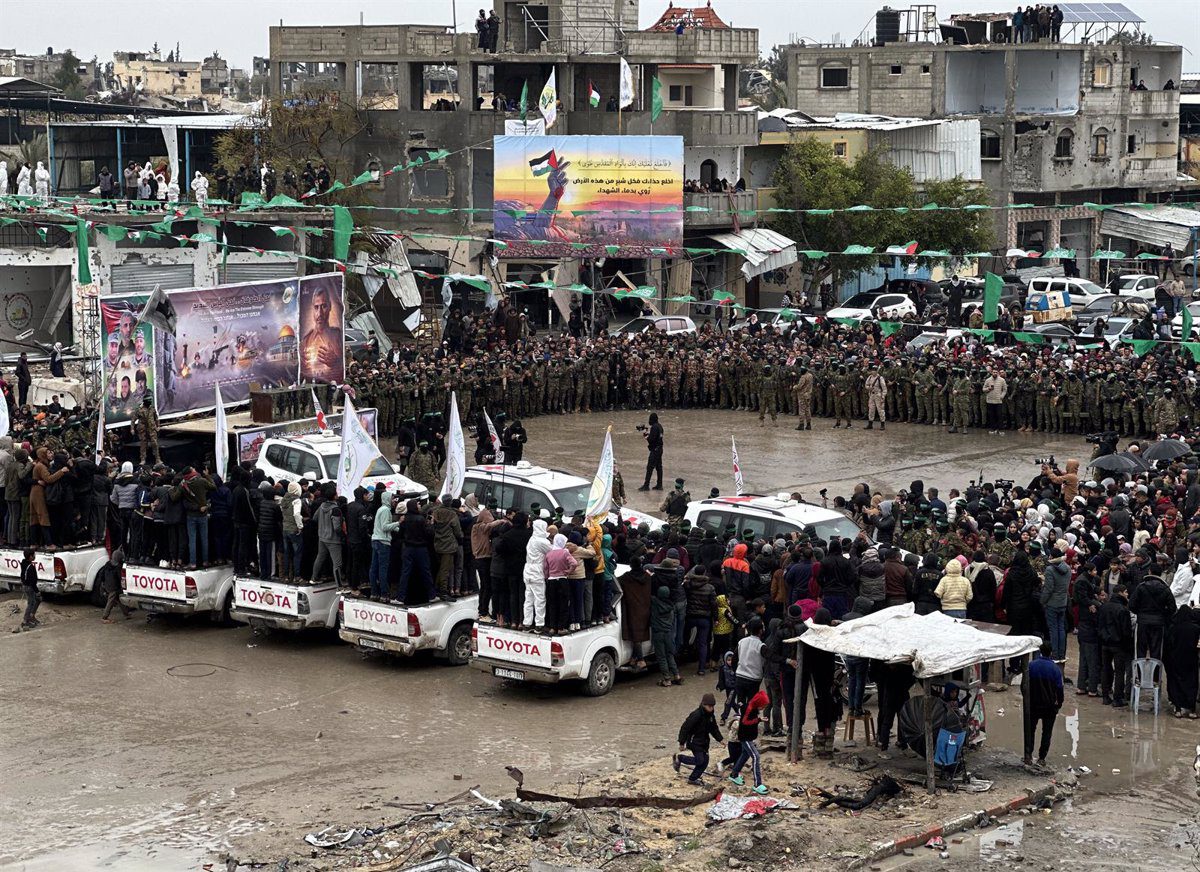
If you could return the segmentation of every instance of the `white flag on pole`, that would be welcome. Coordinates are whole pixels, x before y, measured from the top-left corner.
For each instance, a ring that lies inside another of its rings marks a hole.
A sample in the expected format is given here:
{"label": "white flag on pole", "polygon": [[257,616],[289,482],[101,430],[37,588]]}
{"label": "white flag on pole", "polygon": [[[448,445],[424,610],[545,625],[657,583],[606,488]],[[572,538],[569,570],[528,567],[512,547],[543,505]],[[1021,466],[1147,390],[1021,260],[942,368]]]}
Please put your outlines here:
{"label": "white flag on pole", "polygon": [[494,462],[501,465],[504,461],[504,454],[499,436],[490,417],[484,408],[484,416],[494,454]]}
{"label": "white flag on pole", "polygon": [[742,496],[744,489],[744,482],[737,450],[735,438],[731,435],[733,471],[735,486],[735,495]]}
{"label": "white flag on pole", "polygon": [[614,459],[610,426],[606,432],[603,444],[598,468],[591,486],[586,512],[587,517],[598,520],[606,518],[612,504],[612,484],[614,464]]}
{"label": "white flag on pole", "polygon": [[456,397],[456,392],[452,391],[450,399],[448,446],[446,458],[446,474],[438,497],[448,494],[453,498],[458,498],[461,494],[465,478],[466,462],[464,437]]}
{"label": "white flag on pole", "polygon": [[363,426],[351,400],[347,397],[344,404],[337,482],[337,494],[352,499],[355,488],[359,486],[366,471],[375,459],[381,456],[379,448]]}
{"label": "white flag on pole", "polygon": [[634,79],[632,69],[626,60],[622,57],[620,60],[620,77],[619,104],[621,108],[625,108],[631,105],[635,98]]}
{"label": "white flag on pole", "polygon": [[10,431],[10,420],[7,399],[0,395],[0,436],[8,435]]}
{"label": "white flag on pole", "polygon": [[553,69],[539,97],[539,109],[544,119],[547,129],[553,126],[557,117],[557,104],[556,71]]}
{"label": "white flag on pole", "polygon": [[217,382],[214,386],[215,392],[215,432],[214,455],[214,474],[223,478],[227,475],[228,452],[228,439],[226,414],[220,386]]}

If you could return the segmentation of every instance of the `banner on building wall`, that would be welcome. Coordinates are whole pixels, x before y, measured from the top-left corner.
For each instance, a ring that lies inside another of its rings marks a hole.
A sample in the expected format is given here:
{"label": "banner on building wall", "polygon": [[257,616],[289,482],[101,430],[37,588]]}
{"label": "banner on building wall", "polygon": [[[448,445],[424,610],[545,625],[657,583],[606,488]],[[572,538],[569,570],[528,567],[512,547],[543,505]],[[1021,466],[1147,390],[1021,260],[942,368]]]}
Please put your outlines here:
{"label": "banner on building wall", "polygon": [[309,277],[169,291],[167,296],[177,315],[176,331],[168,333],[136,321],[148,294],[105,297],[100,305],[107,339],[104,361],[106,419],[110,427],[127,423],[149,395],[162,418],[212,410],[217,383],[227,406],[247,402],[252,382],[265,389],[285,387],[301,382],[344,382],[344,277],[340,272]]}
{"label": "banner on building wall", "polygon": [[676,136],[497,136],[494,140],[494,217],[496,238],[508,243],[502,255],[521,257],[647,257],[664,253],[653,250],[681,246],[683,230],[683,139]]}
{"label": "banner on building wall", "polygon": [[536,118],[525,121],[518,119],[505,119],[504,130],[506,136],[544,136],[546,132],[546,124],[544,118]]}
{"label": "banner on building wall", "polygon": [[[257,461],[263,444],[267,438],[278,436],[301,436],[315,434],[321,431],[316,417],[242,429],[236,431],[238,463],[247,462],[253,464]],[[373,439],[377,440],[377,410],[373,408],[356,409],[360,422]],[[340,435],[343,417],[340,413],[325,416],[328,431]]]}

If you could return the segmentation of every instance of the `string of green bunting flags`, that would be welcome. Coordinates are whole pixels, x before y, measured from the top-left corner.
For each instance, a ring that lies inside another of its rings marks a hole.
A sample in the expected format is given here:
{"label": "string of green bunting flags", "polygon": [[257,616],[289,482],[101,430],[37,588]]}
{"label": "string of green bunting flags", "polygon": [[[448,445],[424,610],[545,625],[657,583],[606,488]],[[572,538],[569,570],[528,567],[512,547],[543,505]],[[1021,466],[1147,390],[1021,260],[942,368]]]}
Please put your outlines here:
{"label": "string of green bunting flags", "polygon": [[[803,249],[796,253],[812,262],[834,257],[868,257],[907,256],[932,260],[966,260],[999,257],[1158,261],[1167,260],[1161,255],[1143,252],[1133,257],[1120,250],[1098,249],[1091,254],[1080,255],[1075,249],[1055,248],[1044,252],[1022,249],[986,250],[957,254],[944,250],[925,249],[918,250],[915,243],[881,248],[852,244],[839,251]],[[498,252],[509,248],[509,242],[484,235],[400,231],[381,227],[353,228],[349,207],[334,206],[334,228],[276,225],[263,222],[231,219],[230,223],[237,227],[267,226],[278,237],[298,237],[302,234],[319,237],[328,235],[348,241],[351,236],[389,236],[399,239],[428,240],[491,243]],[[194,220],[201,224],[216,227],[224,222],[201,212],[195,206],[139,229],[87,220],[54,211],[45,214],[59,214],[98,232],[111,240],[152,241],[171,236],[174,222]],[[747,250],[735,247],[663,246],[648,249],[650,257],[667,257],[679,255],[699,256],[729,253],[746,256]],[[584,251],[595,248],[593,244],[531,239],[522,241],[522,245],[562,247],[566,245],[573,250]],[[49,227],[59,227],[74,234],[76,224],[37,223],[34,231],[45,242]],[[26,222],[22,219],[0,215],[0,226]],[[622,249],[620,245],[605,245],[604,250],[608,256],[617,256]],[[196,234],[198,241],[210,241],[206,234]]]}
{"label": "string of green bunting flags", "polygon": [[[900,214],[923,212],[972,212],[1040,209],[1067,210],[1082,206],[1097,213],[1119,208],[1154,209],[1164,204],[1139,202],[1111,203],[1086,202],[1082,204],[1042,204],[1022,203],[995,205],[944,206],[932,203],[919,207],[877,207],[865,204],[835,209],[808,209],[777,207],[758,209],[729,209],[700,206],[668,206],[649,210],[651,214],[710,213],[734,215],[745,218],[774,214],[792,214],[818,217],[849,213],[875,212]],[[303,200],[376,181],[373,173],[367,171],[348,183],[334,182],[328,190],[319,194],[310,191],[299,200],[280,193],[268,201],[256,192],[242,193],[240,205],[213,198],[208,200],[208,206],[234,207],[238,213],[265,209],[328,210],[330,205],[307,202]],[[495,210],[490,207],[436,207],[356,205],[352,209],[391,212],[399,214],[443,216],[453,214],[492,216]],[[65,206],[85,204],[115,208],[111,199],[54,196],[50,199]],[[37,209],[44,204],[35,196],[10,195],[0,197],[1,202],[17,208]],[[644,209],[567,210],[574,216],[601,214],[646,214]],[[384,176],[434,162],[434,155],[379,173]],[[549,214],[558,210],[531,210],[511,209],[502,211],[515,218]],[[134,200],[132,205],[143,210],[159,210],[164,202]],[[1174,207],[1198,209],[1200,204],[1174,203]],[[446,151],[440,160],[452,153]]]}

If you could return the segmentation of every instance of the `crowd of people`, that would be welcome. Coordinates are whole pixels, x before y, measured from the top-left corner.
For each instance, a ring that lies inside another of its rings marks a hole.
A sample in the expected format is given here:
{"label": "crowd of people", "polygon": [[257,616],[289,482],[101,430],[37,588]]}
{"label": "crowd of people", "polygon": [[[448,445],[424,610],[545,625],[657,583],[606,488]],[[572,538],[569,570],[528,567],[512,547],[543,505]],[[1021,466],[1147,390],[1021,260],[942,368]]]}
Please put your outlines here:
{"label": "crowd of people", "polygon": [[416,432],[431,417],[444,416],[451,390],[456,392],[464,419],[475,422],[485,407],[493,418],[502,411],[510,420],[542,415],[619,409],[710,408],[746,411],[763,420],[794,415],[796,429],[811,429],[813,417],[832,419],[834,427],[866,421],[870,428],[897,421],[944,427],[953,432],[1012,430],[1088,434],[1111,430],[1130,437],[1155,437],[1195,423],[1198,396],[1197,363],[1179,345],[1166,342],[1140,357],[1129,344],[1081,349],[1074,341],[1060,347],[1009,342],[986,343],[973,334],[910,348],[905,330],[885,337],[877,322],[850,325],[823,319],[805,320],[782,326],[751,322],[723,332],[707,322],[695,333],[668,336],[657,332],[588,336],[582,328],[561,334],[532,331],[523,312],[502,304],[494,314],[466,315],[453,311],[441,346],[431,355],[395,348],[388,359],[352,362],[347,377],[360,404],[379,407],[380,434],[400,438],[399,454],[403,461],[417,446]]}
{"label": "crowd of people", "polygon": [[1057,4],[1051,5],[1038,4],[1018,7],[1011,17],[1011,39],[1012,43],[1057,42],[1061,41],[1061,28],[1064,18],[1064,14]]}
{"label": "crowd of people", "polygon": [[[868,678],[879,688],[878,743],[885,750],[913,677],[901,667],[848,660],[843,693],[834,660],[815,652],[800,659],[793,643],[806,622],[845,622],[895,604],[1012,626],[1014,632],[1043,636],[1051,664],[1067,662],[1069,631],[1077,633],[1076,691],[1118,707],[1128,705],[1130,662],[1146,656],[1165,661],[1168,699],[1178,717],[1196,717],[1200,615],[1189,607],[1200,560],[1200,479],[1189,455],[1123,476],[1084,478],[1077,460],[1042,465],[1028,483],[974,483],[944,494],[917,481],[894,495],[859,486],[833,504],[862,527],[857,538],[826,541],[800,532],[766,541],[735,525],[724,530],[692,528],[667,496],[665,526],[621,524],[538,507],[514,508],[466,497],[404,502],[396,492],[363,487],[339,497],[332,483],[275,481],[248,462],[234,467],[226,480],[204,467],[118,463],[118,445],[93,460],[94,415],[25,405],[21,382],[15,395],[5,383],[12,429],[0,441],[5,543],[51,550],[103,542],[117,559],[185,568],[230,561],[238,574],[291,579],[332,578],[350,593],[408,604],[478,594],[480,620],[558,635],[621,618],[622,632],[638,653],[633,667],[657,668],[663,685],[682,684],[683,663],[694,662],[698,675],[714,674],[742,735],[789,731],[796,669],[815,701],[817,753],[828,753],[842,708],[860,714]],[[1194,439],[1195,364],[1169,351],[1137,357],[1128,349],[1077,351],[957,342],[913,354],[873,325],[801,324],[794,329],[605,337],[530,335],[504,307],[496,316],[462,317],[436,355],[405,350],[351,367],[348,391],[379,407],[381,432],[400,435],[397,452],[435,493],[445,449],[441,417],[452,389],[466,414],[530,415],[644,406],[756,408],[760,419],[790,410],[805,428],[812,413],[852,420],[895,418],[960,427],[980,425],[1088,432],[1100,427]],[[501,430],[518,458],[525,433],[517,420]],[[743,737],[732,777],[758,761]],[[492,447],[484,431],[478,444],[486,460]]]}

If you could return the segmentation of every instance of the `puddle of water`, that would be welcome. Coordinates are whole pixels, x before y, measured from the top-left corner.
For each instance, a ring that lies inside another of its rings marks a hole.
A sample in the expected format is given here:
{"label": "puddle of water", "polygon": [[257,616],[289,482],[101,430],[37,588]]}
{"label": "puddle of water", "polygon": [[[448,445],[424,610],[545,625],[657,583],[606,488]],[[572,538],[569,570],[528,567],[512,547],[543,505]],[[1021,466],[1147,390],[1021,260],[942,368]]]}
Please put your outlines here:
{"label": "puddle of water", "polygon": [[93,870],[119,870],[123,872],[161,872],[166,869],[198,869],[204,863],[212,859],[203,853],[162,847],[132,847],[128,845],[99,844],[73,848],[40,856],[30,860],[21,860],[0,864],[1,872],[89,872]]}
{"label": "puddle of water", "polygon": [[1079,711],[1077,707],[1072,714],[1065,717],[1065,728],[1071,739],[1071,748],[1070,755],[1073,760],[1077,758],[1079,742]]}
{"label": "puddle of water", "polygon": [[1024,820],[1017,820],[997,827],[982,834],[979,839],[979,852],[981,860],[990,861],[1001,861],[1013,859],[1019,854],[1024,835]]}

